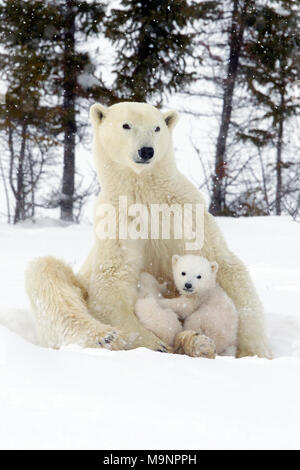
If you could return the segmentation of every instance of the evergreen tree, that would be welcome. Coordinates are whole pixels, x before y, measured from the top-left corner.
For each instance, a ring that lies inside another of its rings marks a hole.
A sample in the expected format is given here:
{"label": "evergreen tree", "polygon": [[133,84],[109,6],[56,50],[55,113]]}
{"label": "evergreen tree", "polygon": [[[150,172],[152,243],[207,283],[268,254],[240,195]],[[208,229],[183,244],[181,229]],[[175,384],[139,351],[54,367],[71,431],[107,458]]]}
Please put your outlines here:
{"label": "evergreen tree", "polygon": [[[55,39],[58,36],[54,33],[54,41],[60,46],[62,50],[62,56],[58,56],[58,61],[56,68],[59,77],[59,68],[63,69],[63,74],[61,84],[63,91],[63,108],[64,148],[64,161],[62,185],[61,210],[61,220],[74,221],[73,209],[75,190],[75,156],[77,124],[76,119],[76,105],[79,98],[87,98],[93,96],[93,94],[88,83],[84,83],[81,78],[86,71],[93,69],[93,65],[89,55],[77,51],[77,42],[80,37],[85,40],[92,34],[99,34],[104,16],[104,5],[100,2],[94,2],[71,0],[66,0],[64,5],[57,4],[57,9],[60,14],[61,19],[58,38],[57,42]],[[53,22],[52,27],[57,30],[58,24]]]}
{"label": "evergreen tree", "polygon": [[[240,70],[240,59],[244,43],[245,33],[249,19],[253,13],[255,8],[255,1],[251,0],[233,0],[224,6],[229,8],[230,24],[228,29],[225,33],[228,40],[228,58],[226,76],[222,83],[223,90],[222,109],[221,118],[216,145],[215,162],[215,166],[213,178],[213,187],[211,197],[210,212],[215,215],[223,215],[226,211],[226,203],[225,196],[226,192],[225,181],[227,170],[227,160],[226,155],[227,147],[227,143],[231,122],[234,94]],[[227,14],[226,7],[222,14],[223,18]],[[222,11],[222,2],[219,2],[219,7]]]}
{"label": "evergreen tree", "polygon": [[160,104],[163,93],[168,92],[180,91],[195,79],[196,73],[191,66],[193,59],[193,41],[195,34],[191,28],[195,21],[205,10],[205,6],[208,2],[204,2],[202,7],[197,2],[184,0],[122,0],[119,7],[112,10],[106,22],[106,34],[117,47],[116,52],[115,70],[116,76],[115,89],[120,91],[120,96],[125,99],[142,102],[151,99]]}
{"label": "evergreen tree", "polygon": [[[78,41],[85,41],[93,35],[98,35],[101,30],[105,12],[104,3],[95,1],[61,0],[46,1],[34,0],[30,2],[23,0],[4,0],[0,11],[1,17],[1,24],[0,29],[2,42],[11,56],[11,61],[7,62],[7,71],[13,60],[18,61],[17,52],[23,46],[24,70],[24,77],[31,77],[36,83],[45,81],[44,90],[45,97],[52,108],[55,126],[50,132],[58,137],[63,136],[64,155],[62,185],[60,201],[61,219],[70,221],[74,220],[73,207],[76,200],[75,185],[75,159],[76,133],[81,125],[78,121],[79,108],[83,98],[97,99],[103,94],[103,100],[109,101],[109,92],[103,85],[95,86],[96,81],[91,80],[94,66],[88,53],[79,52],[78,47]],[[31,49],[35,49],[36,61],[44,61],[45,55],[47,59],[43,69],[44,76],[40,75],[30,59],[30,53]]]}
{"label": "evergreen tree", "polygon": [[[39,21],[44,17],[45,9],[41,2],[31,2],[24,6],[24,2],[19,0],[7,2],[0,6],[0,43],[4,45],[0,54],[1,78],[6,80],[8,88],[5,101],[0,108],[0,130],[5,135],[6,147],[8,151],[8,166],[9,184],[15,201],[12,222],[16,223],[34,215],[36,189],[45,170],[46,156],[50,157],[52,147],[56,145],[56,140],[53,136],[54,131],[58,124],[58,120],[53,109],[44,100],[50,68],[48,61],[49,47],[40,47],[39,40],[40,35],[39,26]],[[32,19],[39,19],[36,23]]]}
{"label": "evergreen tree", "polygon": [[285,126],[289,118],[299,112],[299,108],[291,92],[291,88],[298,78],[298,67],[297,58],[299,54],[300,41],[299,30],[299,16],[297,15],[298,3],[292,0],[271,1],[269,5],[258,9],[252,35],[245,44],[245,51],[242,70],[242,77],[247,85],[255,105],[258,107],[259,117],[255,122],[255,127],[250,128],[247,133],[241,134],[241,138],[250,140],[259,147],[270,145],[276,146],[276,163],[275,167],[276,179],[275,204],[275,213],[280,216],[282,209],[282,200],[284,193],[283,170],[298,163],[290,158],[286,161],[283,160],[283,153]]}

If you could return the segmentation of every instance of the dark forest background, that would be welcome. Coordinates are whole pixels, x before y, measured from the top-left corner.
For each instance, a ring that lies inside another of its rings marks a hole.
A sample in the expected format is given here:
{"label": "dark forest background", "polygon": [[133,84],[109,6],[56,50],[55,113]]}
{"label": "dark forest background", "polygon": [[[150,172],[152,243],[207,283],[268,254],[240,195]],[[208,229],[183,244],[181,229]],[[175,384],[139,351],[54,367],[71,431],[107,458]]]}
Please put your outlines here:
{"label": "dark forest background", "polygon": [[[59,209],[61,220],[79,222],[82,208],[87,200],[99,190],[96,178],[81,176],[76,159],[76,148],[89,139],[87,110],[95,100],[107,105],[122,101],[146,101],[160,107],[165,107],[171,97],[177,94],[189,99],[215,103],[212,107],[217,125],[210,159],[204,159],[201,150],[201,142],[193,140],[192,144],[203,170],[199,188],[206,190],[210,200],[210,210],[214,215],[249,216],[289,214],[296,219],[299,215],[300,197],[300,145],[299,138],[300,38],[299,27],[300,9],[298,0],[232,0],[218,1],[160,0],[80,1],[76,0],[48,1],[0,0],[0,79],[7,89],[0,97],[0,184],[2,188],[0,210],[10,224],[34,218],[40,209]],[[112,49],[110,68],[112,80],[107,80],[107,64],[104,58],[107,45]],[[197,135],[197,128],[201,114],[187,109],[180,110],[194,115],[193,136]],[[97,45],[90,52],[88,44]]]}

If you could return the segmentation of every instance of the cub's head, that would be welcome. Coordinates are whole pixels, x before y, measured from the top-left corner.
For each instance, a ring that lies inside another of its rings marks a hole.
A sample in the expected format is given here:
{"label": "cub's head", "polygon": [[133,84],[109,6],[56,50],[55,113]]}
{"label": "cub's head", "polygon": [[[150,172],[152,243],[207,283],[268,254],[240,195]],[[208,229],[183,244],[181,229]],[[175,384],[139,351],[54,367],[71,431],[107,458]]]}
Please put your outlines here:
{"label": "cub's head", "polygon": [[95,137],[96,145],[99,143],[99,150],[105,154],[109,159],[123,166],[131,168],[137,173],[150,168],[166,156],[171,144],[171,133],[178,119],[178,115],[176,111],[170,111],[163,113],[151,105],[145,103],[124,102],[108,107],[95,103],[90,110],[90,115]]}
{"label": "cub's head", "polygon": [[173,255],[172,259],[173,275],[176,287],[180,294],[190,295],[191,294],[203,294],[215,286],[216,278],[216,274],[218,270],[218,266],[217,262],[211,262],[201,256],[193,255],[187,255],[181,256],[177,255]]}

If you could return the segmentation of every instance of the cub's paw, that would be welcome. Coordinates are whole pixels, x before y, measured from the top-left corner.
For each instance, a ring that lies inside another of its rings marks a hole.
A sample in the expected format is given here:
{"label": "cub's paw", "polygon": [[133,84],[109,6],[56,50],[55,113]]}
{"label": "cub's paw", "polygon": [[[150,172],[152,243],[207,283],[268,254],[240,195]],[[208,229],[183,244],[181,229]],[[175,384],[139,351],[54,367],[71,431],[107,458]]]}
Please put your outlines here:
{"label": "cub's paw", "polygon": [[214,359],[216,356],[216,348],[214,342],[208,337],[190,330],[189,330],[178,333],[175,339],[175,352],[179,354],[185,354],[191,357],[200,357]]}
{"label": "cub's paw", "polygon": [[212,340],[208,337],[204,335],[198,334],[197,333],[192,342],[193,343],[191,347],[191,354],[189,354],[193,357],[202,357],[206,358],[213,359],[216,357],[216,349],[214,341]]}

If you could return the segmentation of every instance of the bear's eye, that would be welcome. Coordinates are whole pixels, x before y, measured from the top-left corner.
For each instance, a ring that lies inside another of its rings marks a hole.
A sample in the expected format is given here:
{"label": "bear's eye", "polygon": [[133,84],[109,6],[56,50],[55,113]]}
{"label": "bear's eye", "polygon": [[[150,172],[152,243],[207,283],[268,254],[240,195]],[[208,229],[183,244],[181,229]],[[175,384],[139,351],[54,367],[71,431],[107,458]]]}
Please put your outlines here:
{"label": "bear's eye", "polygon": [[158,125],[155,129],[155,132],[159,132],[160,131],[160,127]]}
{"label": "bear's eye", "polygon": [[181,273],[183,277],[184,276],[187,274],[184,272]]}
{"label": "bear's eye", "polygon": [[126,129],[131,129],[130,125],[126,123],[124,125],[123,123],[123,128]]}
{"label": "bear's eye", "polygon": [[201,279],[201,275],[199,275],[198,274],[197,279]]}

